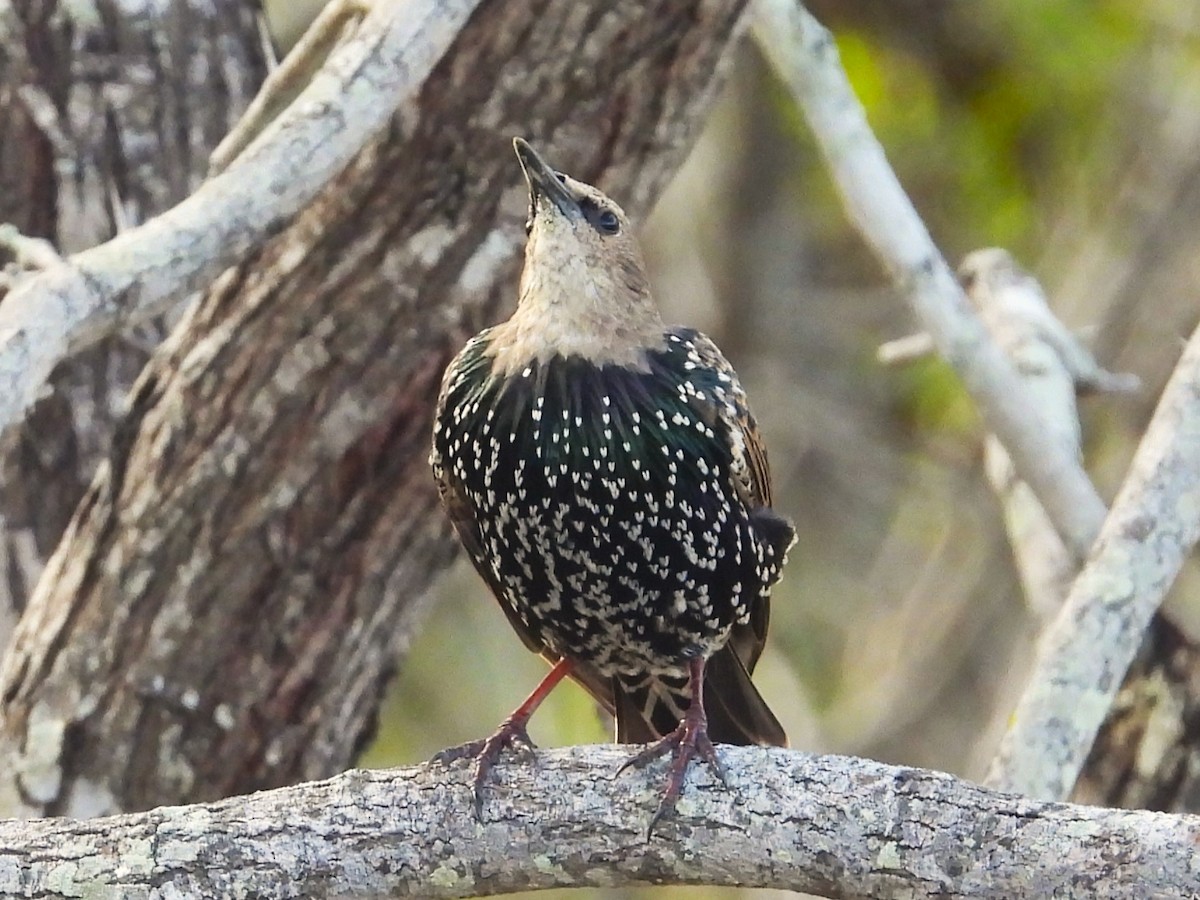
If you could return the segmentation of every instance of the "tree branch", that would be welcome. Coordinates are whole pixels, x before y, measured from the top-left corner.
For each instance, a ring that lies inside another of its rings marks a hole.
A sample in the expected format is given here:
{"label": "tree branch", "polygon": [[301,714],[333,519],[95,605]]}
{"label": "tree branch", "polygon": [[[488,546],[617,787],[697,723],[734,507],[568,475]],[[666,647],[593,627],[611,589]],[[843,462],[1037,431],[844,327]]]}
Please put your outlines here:
{"label": "tree branch", "polygon": [[989,425],[1010,452],[1019,477],[1032,486],[1077,560],[1086,557],[1105,517],[1105,507],[1077,458],[1046,435],[1052,432],[1041,413],[1026,401],[1026,391],[1016,372],[971,310],[962,291],[893,172],[840,63],[833,37],[795,0],[757,0],[753,32],[769,60],[794,95],[825,156],[851,218],[908,301],[918,320],[964,383]]}
{"label": "tree branch", "polygon": [[[972,310],[892,171],[839,62],[831,35],[793,0],[759,0],[754,27],[757,40],[793,92],[825,154],[850,215],[905,296],[939,351],[952,365],[1010,457],[1016,476],[1032,488],[1077,563],[1092,555],[1041,647],[1041,660],[993,772],[994,783],[1035,796],[1061,798],[1068,795],[1145,630],[1200,528],[1198,480],[1200,447],[1187,398],[1196,374],[1185,358],[1173,379],[1174,400],[1165,398],[1121,496],[1123,506],[1105,521],[1106,510],[1074,451],[1031,400],[1022,381]],[[1103,526],[1104,539],[1092,547]]]}
{"label": "tree branch", "polygon": [[[1141,386],[1136,376],[1108,372],[1052,312],[1040,284],[1003,249],[989,248],[968,253],[959,267],[959,279],[986,328],[1014,366],[1026,388],[1026,399],[1037,406],[1053,431],[1046,437],[1056,442],[1077,459],[1083,460],[1082,435],[1076,396],[1083,391],[1130,392]],[[1007,532],[1027,605],[1042,627],[1051,623],[1059,612],[1078,568],[1031,486],[1018,477],[1006,448],[993,434],[985,442],[985,473],[1003,508]]]}
{"label": "tree branch", "polygon": [[[0,259],[13,259],[0,275],[0,297],[39,271],[62,265],[61,256],[95,246],[179,203],[202,183],[207,160],[218,138],[235,124],[263,78],[267,64],[259,41],[257,5],[240,0],[210,0],[147,4],[141,0],[109,0],[99,16],[93,4],[56,3],[50,16],[41,4],[0,4],[0,17],[11,25],[0,50],[0,217],[35,239],[0,228]],[[131,384],[176,317],[168,315],[117,333],[58,365],[20,427],[9,428],[0,443],[0,608],[19,615],[112,439]],[[40,96],[46,110],[31,119],[25,97]],[[0,620],[0,645],[7,645],[12,627]]]}
{"label": "tree branch", "polygon": [[331,779],[198,806],[166,808],[86,822],[56,820],[0,822],[0,889],[7,896],[129,896],[149,891],[190,896],[322,897],[411,896],[452,898],[556,887],[687,883],[781,888],[841,897],[884,898],[922,896],[987,898],[1181,896],[1195,885],[1200,818],[1036,802],[988,791],[941,773],[888,766],[866,760],[752,748],[721,747],[730,774],[728,791],[697,767],[676,815],[663,822],[648,843],[644,832],[662,780],[658,767],[613,777],[626,748],[582,747],[539,753],[536,764],[509,762],[498,768],[486,790],[482,823],[471,814],[469,762],[385,771],[352,771]]}
{"label": "tree branch", "polygon": [[[1105,720],[1069,797],[1101,805],[1179,811],[1195,809],[1196,735],[1189,725],[1200,702],[1200,680],[1196,679],[1198,649],[1176,626],[1192,622],[1184,600],[1156,617],[1139,643],[1140,649],[1106,715]],[[1137,377],[1107,372],[1052,314],[1040,285],[1003,250],[993,248],[971,252],[959,266],[959,278],[986,325],[1028,385],[1030,397],[1044,408],[1047,420],[1055,423],[1057,439],[1079,456],[1083,456],[1076,395],[1085,392],[1128,392],[1139,386]],[[1003,446],[990,434],[985,445],[985,469],[1004,510],[1005,520],[1027,605],[1038,619],[1038,631],[1055,621],[1078,571],[1033,492],[1015,476]],[[987,729],[989,755],[1012,714],[1009,703],[996,710],[997,727]],[[1076,648],[1075,652],[1108,653],[1100,647]],[[1032,663],[1027,657],[1016,664],[1023,675]],[[1071,711],[1087,719],[1086,707]]]}
{"label": "tree branch", "polygon": [[1092,557],[1073,584],[1062,611],[1043,637],[1038,660],[989,775],[989,784],[1037,797],[1056,798],[1068,795],[1153,616],[1200,533],[1200,329],[1192,337],[1167,386],[1132,463],[1129,474],[1106,521]]}
{"label": "tree branch", "polygon": [[450,45],[480,0],[376,4],[354,37],[343,44],[298,99],[263,132],[231,166],[173,209],[22,283],[0,303],[0,433],[20,421],[27,407],[36,399],[55,365],[112,332],[144,320],[204,287],[304,208],[389,120],[396,111],[412,105],[427,76]]}

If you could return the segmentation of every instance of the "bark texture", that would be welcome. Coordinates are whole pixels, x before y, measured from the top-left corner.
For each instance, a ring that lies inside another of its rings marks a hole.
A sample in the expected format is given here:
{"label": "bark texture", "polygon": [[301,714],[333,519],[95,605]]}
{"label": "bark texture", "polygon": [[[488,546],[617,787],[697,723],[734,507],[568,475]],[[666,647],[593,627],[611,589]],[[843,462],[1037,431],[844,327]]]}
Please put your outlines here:
{"label": "bark texture", "polygon": [[38,586],[0,678],[0,754],[17,762],[0,776],[0,809],[5,814],[96,814],[204,799],[326,775],[344,768],[370,733],[381,690],[429,580],[453,553],[425,463],[431,410],[443,365],[467,335],[496,317],[511,294],[524,212],[510,137],[526,134],[569,170],[612,191],[634,215],[642,212],[690,143],[744,3],[739,0],[509,3],[483,2],[425,85],[415,109],[401,114],[293,224],[216,282],[140,375],[108,455]]}
{"label": "bark texture", "polygon": [[249,255],[289,225],[389,122],[400,109],[415,118],[416,95],[478,4],[480,0],[424,0],[406,5],[378,4],[361,22],[352,10],[362,8],[361,0],[339,0],[334,6],[340,15],[323,16],[325,40],[308,42],[306,61],[337,45],[328,65],[316,72],[306,63],[279,66],[262,90],[297,98],[273,120],[260,115],[238,121],[237,136],[269,132],[233,160],[225,151],[221,170],[174,207],[102,244],[72,255],[68,264],[52,264],[39,274],[19,280],[0,306],[0,439],[21,420],[57,364],[121,329],[137,325],[209,288],[221,273],[244,262]]}
{"label": "bark texture", "polygon": [[431,899],[482,896],[554,887],[692,884],[773,887],[833,897],[886,898],[1164,898],[1193,896],[1200,872],[1195,852],[1200,818],[1027,801],[981,788],[943,774],[841,757],[815,757],[788,751],[721,747],[729,772],[728,790],[705,773],[691,780],[676,814],[663,821],[649,841],[645,829],[661,788],[660,769],[611,775],[627,752],[614,747],[584,747],[542,753],[535,764],[502,764],[488,786],[481,821],[471,813],[471,763],[381,771],[352,771],[333,779],[200,806],[168,808],[85,823],[63,820],[0,823],[0,890],[10,897],[252,896],[257,898],[418,896]]}
{"label": "bark texture", "polygon": [[1200,333],[1194,332],[1162,395],[1090,557],[1073,584],[1057,617],[1040,639],[1037,661],[989,772],[988,783],[1003,789],[1047,799],[1066,799],[1074,785],[1161,602],[1200,537],[1200,351]]}
{"label": "bark texture", "polygon": [[1200,650],[1164,616],[1154,618],[1130,672],[1123,683],[1093,747],[1071,798],[1078,802],[1176,812],[1200,811]]}
{"label": "bark texture", "polygon": [[[116,0],[92,5],[21,0],[0,6],[0,221],[13,224],[24,234],[48,239],[65,254],[104,242],[126,228],[141,223],[186,197],[202,181],[209,153],[253,97],[266,71],[253,5],[240,0],[173,0],[154,4]],[[159,322],[108,341],[58,366],[48,395],[38,403],[19,433],[0,445],[0,610],[11,614],[22,610],[109,443],[127,391],[165,329]],[[9,639],[11,628],[0,615],[0,643]],[[0,264],[22,265],[0,251]]]}

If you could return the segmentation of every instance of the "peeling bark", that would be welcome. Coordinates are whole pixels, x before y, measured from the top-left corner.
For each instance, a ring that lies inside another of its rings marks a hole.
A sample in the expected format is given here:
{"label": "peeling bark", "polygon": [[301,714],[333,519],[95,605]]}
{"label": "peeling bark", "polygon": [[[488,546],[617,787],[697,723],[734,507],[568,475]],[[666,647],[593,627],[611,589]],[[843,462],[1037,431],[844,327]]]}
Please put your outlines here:
{"label": "peeling bark", "polygon": [[9,815],[92,815],[209,798],[331,774],[347,766],[371,730],[380,692],[431,578],[453,552],[425,463],[433,401],[443,365],[469,333],[496,317],[511,294],[524,210],[515,188],[521,180],[509,144],[513,134],[526,134],[579,177],[607,186],[635,215],[643,212],[694,136],[743,5],[742,0],[507,3],[492,0],[479,6],[419,95],[289,227],[219,280],[154,356],[136,383],[110,452],[39,583],[0,677],[0,756],[14,762],[0,774],[0,810]]}

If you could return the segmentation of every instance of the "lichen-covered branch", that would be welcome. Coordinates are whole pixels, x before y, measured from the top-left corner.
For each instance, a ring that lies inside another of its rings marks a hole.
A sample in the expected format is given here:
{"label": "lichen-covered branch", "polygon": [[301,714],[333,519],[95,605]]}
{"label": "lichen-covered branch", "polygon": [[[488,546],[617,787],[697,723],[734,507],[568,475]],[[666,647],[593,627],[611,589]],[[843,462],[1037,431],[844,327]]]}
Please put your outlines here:
{"label": "lichen-covered branch", "polygon": [[989,427],[1005,445],[1019,474],[1036,492],[1076,559],[1087,555],[1104,519],[1105,507],[1077,458],[1047,436],[1052,432],[1041,413],[1025,400],[1025,389],[1010,363],[986,332],[893,172],[840,63],[832,36],[795,0],[755,0],[753,29],[756,39],[796,99],[821,148],[851,218],[908,301],[914,313],[982,411]]}
{"label": "lichen-covered branch", "polygon": [[0,303],[0,433],[18,423],[55,365],[108,334],[148,318],[202,288],[293,217],[347,164],[371,136],[383,129],[397,108],[411,107],[430,70],[440,59],[480,0],[441,0],[402,4],[379,3],[304,92],[231,166],[173,209],[69,260],[21,283]]}
{"label": "lichen-covered branch", "polygon": [[1038,661],[989,775],[989,784],[1037,797],[1060,798],[1068,795],[1155,612],[1200,534],[1200,331],[1195,332],[1166,387],[1089,561],[1072,586],[1061,613],[1042,638]]}
{"label": "lichen-covered branch", "polygon": [[612,747],[583,747],[540,753],[535,764],[508,761],[494,772],[479,821],[471,811],[471,764],[429,765],[390,771],[352,771],[332,779],[193,807],[174,807],[92,821],[53,820],[0,822],[0,891],[10,897],[95,897],[161,896],[350,897],[409,896],[459,898],[554,887],[694,884],[772,887],[834,897],[885,898],[1109,898],[1186,896],[1200,877],[1200,818],[1037,802],[995,793],[944,774],[848,758],[753,748],[721,748],[729,773],[727,790],[697,766],[677,810],[646,840],[646,825],[661,786],[656,769],[613,776],[628,751]]}

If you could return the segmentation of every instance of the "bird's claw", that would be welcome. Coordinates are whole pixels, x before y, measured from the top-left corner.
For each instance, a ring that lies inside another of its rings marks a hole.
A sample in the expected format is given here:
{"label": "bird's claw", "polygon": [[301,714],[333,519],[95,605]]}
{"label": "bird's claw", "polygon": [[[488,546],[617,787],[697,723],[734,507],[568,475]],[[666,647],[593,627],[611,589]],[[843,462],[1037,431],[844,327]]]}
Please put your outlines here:
{"label": "bird's claw", "polygon": [[448,765],[463,759],[477,757],[485,744],[485,740],[479,739],[438,751],[430,757],[430,763],[444,765]]}
{"label": "bird's claw", "polygon": [[474,758],[475,762],[473,777],[474,808],[478,819],[482,820],[483,796],[483,787],[488,775],[506,748],[515,748],[525,757],[532,758],[536,746],[529,737],[525,722],[511,718],[504,721],[493,735],[485,739],[473,741],[440,751],[432,757],[430,761],[445,764],[468,758]]}
{"label": "bird's claw", "polygon": [[707,723],[703,712],[694,715],[690,709],[675,731],[643,749],[623,763],[617,770],[617,776],[629,768],[639,768],[669,752],[672,756],[666,787],[658,807],[651,819],[647,831],[647,841],[651,838],[658,823],[665,815],[673,810],[681,793],[688,765],[693,758],[699,758],[707,763],[723,786],[728,788],[726,772],[707,733]]}

